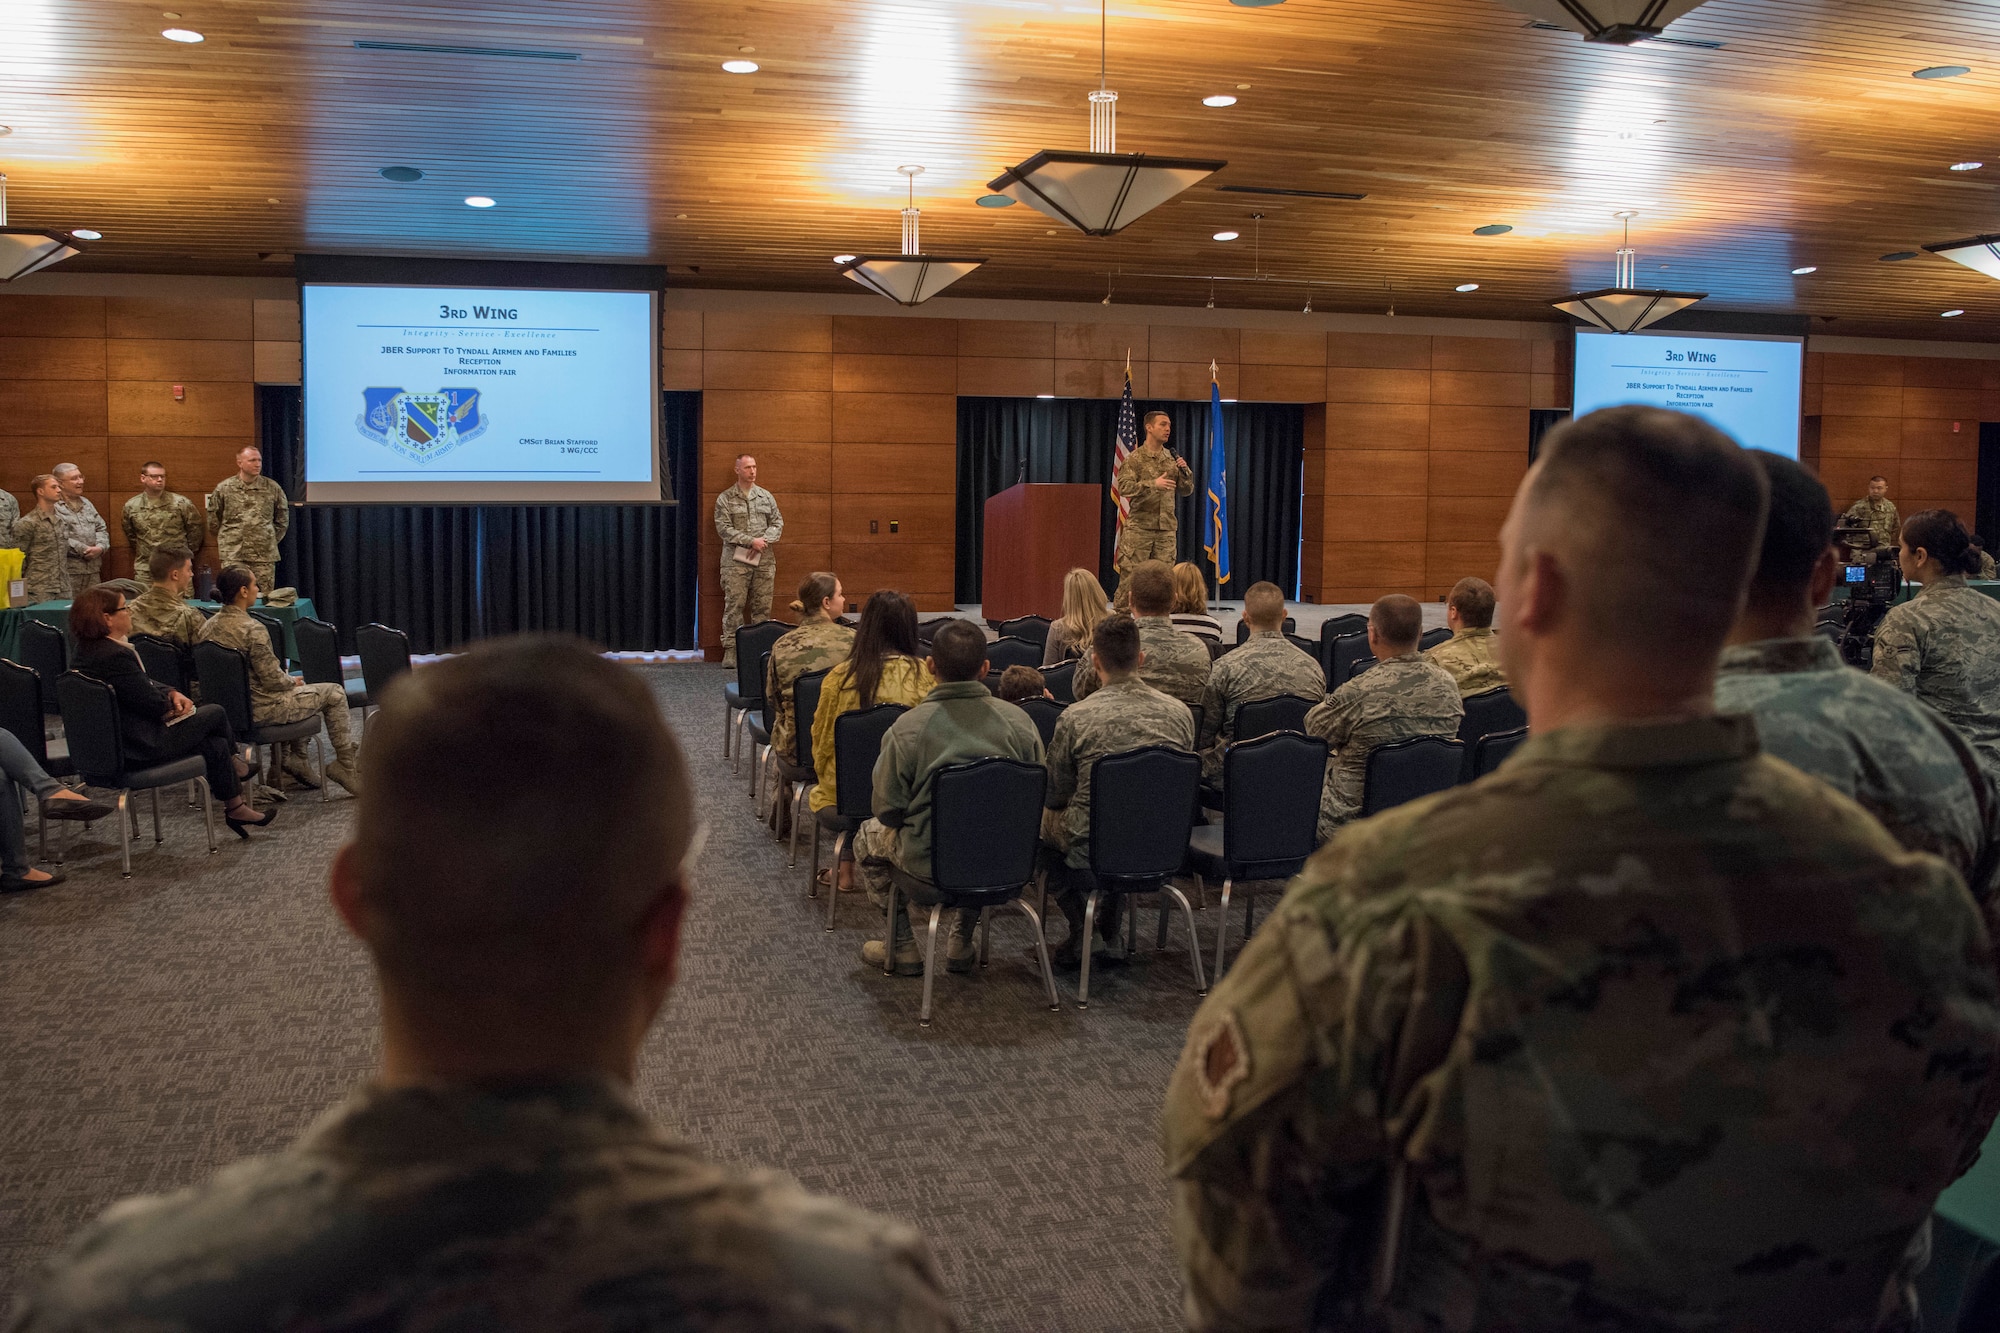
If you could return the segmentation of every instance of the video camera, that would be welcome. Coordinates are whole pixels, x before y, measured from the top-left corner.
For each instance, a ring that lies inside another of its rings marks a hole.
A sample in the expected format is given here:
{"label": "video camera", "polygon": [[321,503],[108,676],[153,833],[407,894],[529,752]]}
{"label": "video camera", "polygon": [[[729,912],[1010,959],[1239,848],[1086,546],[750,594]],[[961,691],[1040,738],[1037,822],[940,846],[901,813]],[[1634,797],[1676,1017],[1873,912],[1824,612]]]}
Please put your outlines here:
{"label": "video camera", "polygon": [[1842,580],[1848,594],[1841,646],[1842,655],[1853,665],[1866,669],[1872,661],[1874,631],[1902,589],[1898,549],[1882,546],[1865,520],[1842,517],[1835,523],[1834,540],[1844,548]]}

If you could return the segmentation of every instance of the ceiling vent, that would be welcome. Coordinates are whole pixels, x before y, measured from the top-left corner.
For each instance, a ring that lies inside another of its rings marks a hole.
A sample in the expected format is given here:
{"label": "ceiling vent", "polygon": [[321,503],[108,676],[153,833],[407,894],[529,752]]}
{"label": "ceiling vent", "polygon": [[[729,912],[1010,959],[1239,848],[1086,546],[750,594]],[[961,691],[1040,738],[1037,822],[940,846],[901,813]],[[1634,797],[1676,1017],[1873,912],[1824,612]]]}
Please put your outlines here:
{"label": "ceiling vent", "polygon": [[453,45],[373,40],[354,40],[354,47],[360,50],[445,55],[462,55],[514,59],[560,61],[577,61],[583,58],[580,52],[519,48],[494,48]]}

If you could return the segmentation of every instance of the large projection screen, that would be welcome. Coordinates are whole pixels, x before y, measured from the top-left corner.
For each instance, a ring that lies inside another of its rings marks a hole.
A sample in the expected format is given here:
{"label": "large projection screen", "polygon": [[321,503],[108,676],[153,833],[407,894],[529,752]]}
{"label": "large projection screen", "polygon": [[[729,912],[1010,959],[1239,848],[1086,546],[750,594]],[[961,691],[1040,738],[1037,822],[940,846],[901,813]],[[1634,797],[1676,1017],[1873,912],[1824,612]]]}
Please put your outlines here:
{"label": "large projection screen", "polygon": [[1579,329],[1576,335],[1574,413],[1579,416],[1601,408],[1635,403],[1684,411],[1712,422],[1743,446],[1798,458],[1804,339],[1793,337],[1758,337],[1704,333],[1641,333],[1621,335]]}
{"label": "large projection screen", "polygon": [[672,499],[661,483],[658,291],[521,286],[307,281],[302,281],[305,498],[314,503],[656,503]]}

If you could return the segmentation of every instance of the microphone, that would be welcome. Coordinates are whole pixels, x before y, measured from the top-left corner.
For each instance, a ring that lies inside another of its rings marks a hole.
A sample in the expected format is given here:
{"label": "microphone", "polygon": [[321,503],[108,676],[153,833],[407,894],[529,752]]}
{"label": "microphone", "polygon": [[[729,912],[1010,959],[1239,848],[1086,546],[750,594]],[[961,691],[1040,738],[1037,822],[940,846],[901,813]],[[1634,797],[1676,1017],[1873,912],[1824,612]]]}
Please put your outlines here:
{"label": "microphone", "polygon": [[1020,463],[1017,476],[1017,484],[1025,484],[1027,476],[1028,461],[1024,456]]}

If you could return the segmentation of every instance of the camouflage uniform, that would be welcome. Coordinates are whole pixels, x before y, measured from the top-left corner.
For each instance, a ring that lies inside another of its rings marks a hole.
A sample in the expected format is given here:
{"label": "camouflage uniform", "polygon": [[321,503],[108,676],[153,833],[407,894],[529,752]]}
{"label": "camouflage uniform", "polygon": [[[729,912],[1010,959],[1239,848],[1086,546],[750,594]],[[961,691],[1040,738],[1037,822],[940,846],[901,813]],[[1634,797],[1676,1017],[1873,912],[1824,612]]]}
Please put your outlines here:
{"label": "camouflage uniform", "polygon": [[796,759],[796,738],[792,688],[800,676],[817,670],[828,669],[849,658],[856,631],[836,621],[822,610],[804,618],[799,626],[778,638],[771,648],[765,692],[768,731],[772,748],[788,760]]}
{"label": "camouflage uniform", "polygon": [[239,472],[218,483],[207,499],[208,520],[215,534],[221,567],[239,566],[252,570],[261,591],[268,592],[278,586],[276,572],[280,543],[289,527],[289,508],[283,488],[267,476],[259,475],[246,484]]}
{"label": "camouflage uniform", "polygon": [[1869,811],[1906,848],[1938,855],[1959,873],[1983,907],[1993,910],[2000,887],[2000,800],[1977,755],[1958,730],[1930,708],[1846,665],[1837,646],[1818,635],[1761,641],[1727,648],[1722,655],[1714,697],[1719,712],[1753,714],[1764,751],[1833,786]]}
{"label": "camouflage uniform", "polygon": [[1897,508],[1893,502],[1885,498],[1880,500],[1865,496],[1853,503],[1843,515],[1843,520],[1857,520],[1865,522],[1877,541],[1874,551],[1857,551],[1852,553],[1856,564],[1872,565],[1877,551],[1897,551],[1899,542],[1901,522]]}
{"label": "camouflage uniform", "polygon": [[[1181,467],[1172,451],[1148,443],[1131,450],[1117,471],[1114,484],[1116,493],[1128,501],[1129,513],[1120,532],[1114,567],[1123,572],[1146,560],[1159,560],[1171,565],[1177,559],[1177,500],[1193,494],[1195,483],[1191,468]],[[1175,476],[1176,486],[1170,491],[1153,486],[1153,482],[1163,476]]]}
{"label": "camouflage uniform", "polygon": [[[2000,1030],[2000,979],[1974,903],[1942,861],[1903,850],[1851,800],[1758,751],[1748,718],[1709,718],[1644,725],[1580,725],[1530,738],[1496,774],[1350,826],[1315,857],[1198,1012],[1166,1098],[1163,1134],[1190,1330],[1356,1328],[1377,1263],[1390,1275],[1372,1328],[1570,1333],[1859,1333],[1873,1328],[1939,1191],[1967,1167],[1992,1119]],[[1386,1199],[1401,1184],[1404,1225],[1381,1256]]]}
{"label": "camouflage uniform", "polygon": [[2000,568],[1991,554],[1982,550],[1977,553],[1979,557],[1981,567],[1976,577],[1983,581],[1992,581],[2000,577]]}
{"label": "camouflage uniform", "polygon": [[[238,607],[225,605],[201,627],[200,641],[221,643],[247,656],[253,720],[260,725],[279,725],[321,716],[337,762],[353,768],[358,752],[350,734],[349,709],[344,685],[329,683],[310,684],[294,682],[276,660],[266,626]],[[289,752],[303,757],[305,741],[287,743]]]}
{"label": "camouflage uniform", "polygon": [[1317,659],[1297,647],[1279,630],[1253,630],[1245,642],[1214,662],[1203,700],[1203,718],[1199,745],[1203,752],[1204,775],[1211,779],[1220,777],[1224,752],[1234,738],[1236,712],[1243,704],[1289,695],[1316,702],[1324,694],[1325,674]]}
{"label": "camouflage uniform", "polygon": [[[753,486],[747,495],[734,483],[717,496],[713,510],[713,523],[722,543],[720,578],[724,601],[721,630],[724,666],[735,664],[735,631],[743,625],[759,623],[770,616],[777,558],[775,548],[782,534],[783,518],[773,494],[759,486]],[[747,548],[760,536],[768,543],[757,565],[747,565],[734,558],[736,549]]]}
{"label": "camouflage uniform", "polygon": [[168,491],[157,501],[143,491],[127,500],[121,512],[122,527],[133,557],[135,577],[142,579],[149,577],[149,562],[155,547],[182,546],[192,554],[201,550],[206,537],[206,526],[200,510],[186,496]]}
{"label": "camouflage uniform", "polygon": [[1363,800],[1368,757],[1380,745],[1420,736],[1455,739],[1464,710],[1458,688],[1446,671],[1415,653],[1390,658],[1343,684],[1309,712],[1305,723],[1308,734],[1327,740],[1330,745],[1318,833],[1322,842],[1359,814]]}
{"label": "camouflage uniform", "polygon": [[192,1190],[120,1203],[82,1233],[18,1310],[17,1333],[144,1327],[161,1333],[261,1329],[654,1330],[658,1333],[871,1330],[883,1333],[938,1333],[957,1328],[922,1236],[908,1226],[808,1192],[777,1172],[720,1168],[650,1120],[626,1089],[602,1077],[489,1092],[437,1087],[359,1090],[280,1155],[237,1163]]}
{"label": "camouflage uniform", "polygon": [[23,576],[28,603],[62,600],[69,598],[69,577],[66,565],[66,533],[57,514],[45,513],[37,506],[15,522],[12,529],[14,545],[24,552]]}
{"label": "camouflage uniform", "polygon": [[2000,603],[1966,587],[1963,576],[1951,575],[1924,585],[1911,601],[1890,608],[1875,632],[1872,675],[1922,700],[1954,724],[1980,754],[1989,776],[2000,783]]}
{"label": "camouflage uniform", "polygon": [[56,517],[64,532],[65,552],[65,568],[70,598],[99,583],[103,556],[85,557],[82,553],[91,547],[108,548],[111,540],[105,522],[88,497],[80,497],[73,503],[66,498],[56,501]]}
{"label": "camouflage uniform", "polygon": [[[1175,628],[1167,616],[1135,617],[1143,659],[1136,676],[1148,685],[1185,703],[1190,709],[1203,706],[1212,671],[1212,659],[1204,642]],[[1100,687],[1093,660],[1088,652],[1079,661],[1072,678],[1073,699],[1081,702]]]}
{"label": "camouflage uniform", "polygon": [[1462,697],[1506,685],[1507,680],[1497,658],[1497,638],[1491,627],[1459,629],[1449,639],[1426,651],[1423,656],[1449,673],[1455,680]]}
{"label": "camouflage uniform", "polygon": [[1050,813],[1044,820],[1044,837],[1064,853],[1069,867],[1087,868],[1092,764],[1105,756],[1159,744],[1191,752],[1196,741],[1191,713],[1177,700],[1135,677],[1099,687],[1091,696],[1065,708],[1059,716],[1048,750],[1049,782],[1046,799]]}
{"label": "camouflage uniform", "polygon": [[20,517],[19,503],[11,493],[0,489],[0,549],[16,549],[13,534],[13,527]]}
{"label": "camouflage uniform", "polygon": [[150,634],[173,641],[188,649],[199,640],[208,618],[183,598],[160,585],[150,585],[144,593],[129,601],[134,632]]}

